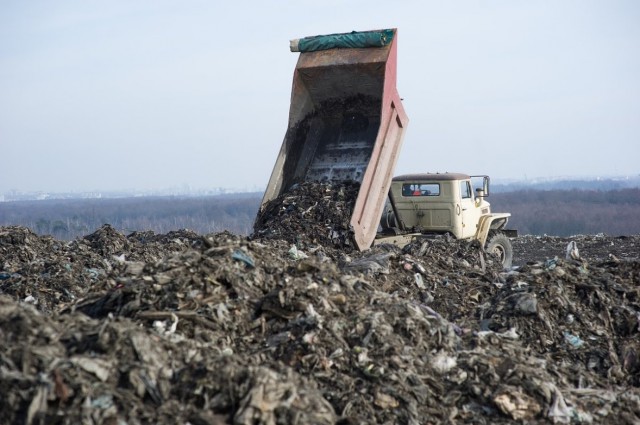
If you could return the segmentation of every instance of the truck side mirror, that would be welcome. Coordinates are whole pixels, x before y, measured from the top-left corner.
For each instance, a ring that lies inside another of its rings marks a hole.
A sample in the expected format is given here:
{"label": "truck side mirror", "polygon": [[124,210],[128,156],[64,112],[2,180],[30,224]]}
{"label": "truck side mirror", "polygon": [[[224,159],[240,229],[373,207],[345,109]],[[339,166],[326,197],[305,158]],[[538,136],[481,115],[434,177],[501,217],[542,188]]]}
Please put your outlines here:
{"label": "truck side mirror", "polygon": [[[476,198],[483,198],[489,196],[489,191],[490,177],[486,175],[475,175],[471,176],[473,184],[475,190]],[[482,182],[480,184],[480,178],[482,178]]]}
{"label": "truck side mirror", "polygon": [[484,176],[483,181],[482,195],[481,196],[485,197],[489,196],[489,186],[490,180],[489,176]]}

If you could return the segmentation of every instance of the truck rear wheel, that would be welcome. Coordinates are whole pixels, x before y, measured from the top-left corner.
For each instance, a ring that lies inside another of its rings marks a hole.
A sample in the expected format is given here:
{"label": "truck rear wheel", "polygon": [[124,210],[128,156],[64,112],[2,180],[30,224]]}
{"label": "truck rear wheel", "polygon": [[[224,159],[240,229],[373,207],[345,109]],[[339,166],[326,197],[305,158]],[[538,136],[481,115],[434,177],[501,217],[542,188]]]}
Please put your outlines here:
{"label": "truck rear wheel", "polygon": [[510,268],[512,264],[513,256],[513,250],[512,245],[508,237],[502,233],[496,233],[489,238],[486,247],[486,251],[493,254],[497,255],[502,264],[504,268]]}

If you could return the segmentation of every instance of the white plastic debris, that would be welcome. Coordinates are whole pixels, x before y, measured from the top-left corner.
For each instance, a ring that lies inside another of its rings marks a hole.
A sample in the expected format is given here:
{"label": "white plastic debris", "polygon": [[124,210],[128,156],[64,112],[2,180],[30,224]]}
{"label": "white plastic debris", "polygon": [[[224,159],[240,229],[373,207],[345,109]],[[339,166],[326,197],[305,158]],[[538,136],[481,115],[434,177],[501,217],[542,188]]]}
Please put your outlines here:
{"label": "white plastic debris", "polygon": [[441,374],[447,373],[457,366],[457,362],[456,358],[451,356],[447,353],[443,351],[440,351],[432,358],[431,363],[432,368],[437,372]]}
{"label": "white plastic debris", "polygon": [[296,260],[305,259],[309,257],[302,251],[297,249],[296,245],[292,245],[288,252],[289,256],[293,259]]}
{"label": "white plastic debris", "polygon": [[566,259],[569,260],[573,259],[574,260],[579,260],[580,258],[579,250],[575,241],[570,241],[572,242],[569,242],[566,248]]}

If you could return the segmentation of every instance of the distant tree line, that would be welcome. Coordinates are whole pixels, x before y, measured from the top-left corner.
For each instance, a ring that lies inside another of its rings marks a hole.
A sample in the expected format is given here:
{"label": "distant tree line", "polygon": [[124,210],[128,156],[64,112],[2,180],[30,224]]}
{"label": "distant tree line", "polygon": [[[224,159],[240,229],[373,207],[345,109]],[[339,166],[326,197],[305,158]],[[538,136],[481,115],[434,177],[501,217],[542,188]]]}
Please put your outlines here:
{"label": "distant tree line", "polygon": [[640,234],[640,188],[605,191],[589,190],[561,190],[541,191],[529,190],[491,194],[489,198],[493,212],[508,212],[512,214],[508,227],[517,229],[520,234],[566,236],[581,234],[595,234],[602,233],[613,236]]}
{"label": "distant tree line", "polygon": [[147,197],[131,198],[54,200],[11,202],[0,203],[0,225],[19,225],[28,227],[37,233],[51,235],[58,239],[69,240],[92,233],[104,224],[109,224],[124,234],[133,232],[150,230],[160,234],[179,229],[188,229],[201,234],[221,232],[227,230],[236,234],[250,234],[261,199],[261,194],[249,193],[245,194],[204,197]]}
{"label": "distant tree line", "polygon": [[492,183],[491,188],[492,192],[514,192],[524,190],[546,191],[553,190],[584,190],[589,191],[593,190],[602,191],[608,191],[628,189],[636,189],[640,187],[640,176],[633,176],[631,177],[614,179],[610,178],[587,180],[571,180],[569,179],[533,182],[496,183]]}
{"label": "distant tree line", "polygon": [[[107,222],[124,234],[136,231],[150,230],[160,234],[179,229],[188,229],[201,234],[229,231],[241,235],[250,234],[262,197],[260,193],[242,194],[205,197],[151,197],[108,199],[90,199],[8,202],[0,203],[0,226],[17,225],[28,227],[40,235],[48,234],[62,240],[71,240],[91,233]],[[512,216],[508,227],[517,229],[520,234],[567,236],[578,234],[593,234],[602,233],[614,236],[640,234],[640,189],[624,189],[611,191],[563,190],[540,191],[528,190],[500,193],[492,192],[489,198],[494,212],[510,212]]]}

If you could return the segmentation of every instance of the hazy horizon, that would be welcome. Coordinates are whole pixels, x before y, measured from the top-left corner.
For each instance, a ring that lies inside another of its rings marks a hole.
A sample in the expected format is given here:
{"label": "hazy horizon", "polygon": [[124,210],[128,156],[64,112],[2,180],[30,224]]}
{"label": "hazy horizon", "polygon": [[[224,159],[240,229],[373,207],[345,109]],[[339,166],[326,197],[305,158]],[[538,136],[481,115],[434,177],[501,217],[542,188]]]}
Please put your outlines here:
{"label": "hazy horizon", "polygon": [[6,3],[0,15],[0,191],[82,192],[87,191],[156,190],[173,187],[214,188],[265,187],[286,131],[293,71],[299,54],[289,53],[289,40],[310,35],[398,27],[398,89],[410,122],[395,174],[454,171],[517,180],[557,177],[634,176],[640,175],[640,57],[632,52],[640,50],[640,3],[632,1],[600,1],[455,3],[409,1],[393,5],[386,2],[284,2],[277,7],[256,1],[230,3],[153,1],[92,3],[64,0],[55,3],[40,1]]}
{"label": "hazy horizon", "polygon": [[[7,202],[25,200],[93,199],[104,198],[159,197],[174,196],[197,197],[256,194],[261,197],[265,189],[265,186],[243,187],[207,187],[172,186],[161,188],[148,189],[130,188],[124,188],[109,190],[99,190],[43,191],[25,191],[11,190],[0,193],[0,202]],[[544,191],[549,190],[589,190],[604,191],[636,188],[640,190],[640,175],[634,176],[589,176],[583,177],[563,176],[517,179],[491,179],[493,191],[503,192],[523,189]]]}

